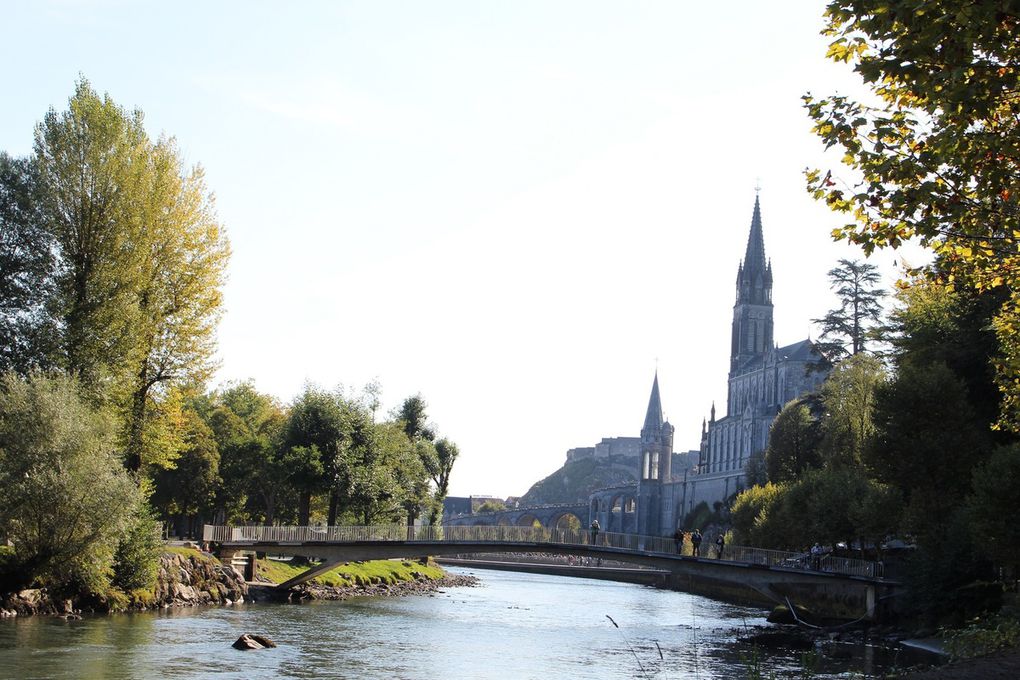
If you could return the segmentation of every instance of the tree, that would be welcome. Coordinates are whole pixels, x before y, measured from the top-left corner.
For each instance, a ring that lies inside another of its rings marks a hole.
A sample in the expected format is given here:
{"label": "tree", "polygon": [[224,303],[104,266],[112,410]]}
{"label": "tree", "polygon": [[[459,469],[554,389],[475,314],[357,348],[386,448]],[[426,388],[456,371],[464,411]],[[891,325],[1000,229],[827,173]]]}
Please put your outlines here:
{"label": "tree", "polygon": [[229,248],[220,229],[199,168],[185,170],[173,139],[162,138],[153,143],[145,133],[141,111],[128,114],[107,96],[101,99],[85,80],[80,81],[65,113],[50,110],[35,131],[35,165],[39,170],[41,218],[57,245],[58,265],[53,306],[63,332],[60,364],[79,377],[94,399],[112,403],[125,413],[124,444],[128,469],[137,470],[144,464],[170,466],[175,451],[145,450],[146,409],[174,387],[209,377],[215,344],[213,334],[220,312],[222,287]]}
{"label": "tree", "polygon": [[0,525],[14,548],[24,586],[33,582],[58,588],[73,586],[102,593],[109,584],[116,550],[131,527],[143,501],[139,489],[119,462],[111,419],[88,406],[79,396],[76,380],[57,374],[31,373],[26,380],[8,372],[0,378]]}
{"label": "tree", "polygon": [[821,397],[824,407],[819,448],[821,456],[826,465],[844,465],[855,466],[861,463],[863,451],[875,434],[873,415],[876,389],[885,381],[885,371],[880,361],[869,354],[863,353],[854,355],[836,364],[821,389]]}
{"label": "tree", "polygon": [[183,529],[189,537],[195,537],[197,533],[196,517],[211,510],[220,481],[219,471],[220,455],[212,430],[205,424],[194,410],[187,409],[184,416],[183,430],[185,445],[173,468],[157,470],[155,477],[155,489],[152,502],[162,510],[166,518],[183,520]]}
{"label": "tree", "polygon": [[895,379],[879,388],[876,395],[874,416],[876,435],[864,452],[864,462],[879,481],[892,485],[903,493],[908,512],[906,529],[919,535],[922,542],[941,542],[955,510],[961,505],[970,489],[971,472],[975,465],[985,459],[990,449],[989,432],[975,418],[962,383],[943,363],[920,365],[908,362],[901,367]]}
{"label": "tree", "polygon": [[768,446],[765,453],[765,466],[768,480],[774,483],[793,481],[804,471],[822,465],[819,451],[820,433],[819,416],[812,411],[821,412],[821,403],[817,396],[809,396],[787,403],[774,420],[771,426]]}
{"label": "tree", "polygon": [[141,193],[142,204],[125,218],[137,222],[129,229],[134,238],[133,247],[144,254],[134,292],[137,308],[134,341],[136,345],[128,420],[127,450],[130,469],[136,469],[144,463],[164,464],[157,449],[145,448],[144,425],[149,404],[175,386],[203,382],[211,376],[215,346],[214,331],[221,315],[222,293],[229,247],[216,219],[201,168],[185,169],[173,139],[163,138],[148,149]]}
{"label": "tree", "polygon": [[139,201],[137,181],[145,166],[146,137],[140,110],[128,114],[107,96],[101,99],[84,79],[77,84],[67,111],[59,114],[51,108],[35,131],[35,166],[39,171],[42,220],[57,245],[59,260],[53,306],[60,322],[62,352],[60,363],[80,379],[84,388],[99,401],[107,396],[104,391],[113,391],[112,399],[123,399],[130,390],[128,371],[137,348],[133,340],[133,328],[137,321],[135,292],[143,254],[133,247],[132,222],[124,218]]}
{"label": "tree", "polygon": [[1007,447],[1000,447],[994,451],[988,460],[974,470],[973,481],[973,492],[969,505],[969,519],[977,539],[977,545],[999,565],[1020,569],[1020,551],[1016,550],[1020,542],[1020,524],[1016,519],[1020,512],[1020,445],[1014,444]]}
{"label": "tree", "polygon": [[1019,209],[1020,150],[1020,17],[1011,3],[935,0],[921,4],[913,0],[832,0],[826,8],[827,34],[834,39],[827,55],[834,60],[851,63],[877,99],[877,104],[864,104],[841,95],[820,99],[807,95],[804,101],[817,133],[828,147],[840,149],[849,176],[815,170],[807,173],[809,192],[839,212],[849,213],[853,220],[834,231],[834,237],[862,245],[866,253],[914,240],[934,251],[936,258],[927,274],[946,288],[980,291],[1001,288],[1006,292],[993,320],[1000,349],[995,361],[998,385],[1003,394],[1000,425],[1020,429],[1020,215]]}
{"label": "tree", "polygon": [[848,355],[856,355],[865,350],[865,341],[878,323],[882,313],[881,300],[886,293],[876,287],[879,282],[878,268],[871,264],[854,260],[841,259],[838,266],[829,271],[830,286],[839,299],[840,307],[829,311],[822,319],[814,319],[822,328],[818,350],[831,362]]}
{"label": "tree", "polygon": [[257,391],[252,383],[244,382],[230,386],[202,401],[207,403],[196,407],[212,430],[220,453],[220,474],[223,484],[217,489],[216,505],[225,523],[232,522],[258,521],[273,525],[281,511],[292,522],[296,521],[296,513],[290,516],[288,506],[297,506],[296,498],[289,502],[294,493],[291,477],[299,471],[286,463],[281,439],[286,416],[281,406],[270,396]]}
{"label": "tree", "polygon": [[429,515],[429,524],[435,526],[441,521],[442,513],[442,504],[448,492],[449,483],[453,467],[459,454],[459,449],[456,444],[444,438],[437,441],[434,446],[435,457],[426,460],[425,466],[435,485],[435,489],[432,508]]}
{"label": "tree", "polygon": [[0,152],[0,371],[14,369],[24,374],[34,366],[46,366],[50,352],[49,341],[55,330],[45,304],[52,292],[55,261],[52,236],[43,228],[39,207],[40,202],[38,177],[30,160],[13,158],[4,152]]}

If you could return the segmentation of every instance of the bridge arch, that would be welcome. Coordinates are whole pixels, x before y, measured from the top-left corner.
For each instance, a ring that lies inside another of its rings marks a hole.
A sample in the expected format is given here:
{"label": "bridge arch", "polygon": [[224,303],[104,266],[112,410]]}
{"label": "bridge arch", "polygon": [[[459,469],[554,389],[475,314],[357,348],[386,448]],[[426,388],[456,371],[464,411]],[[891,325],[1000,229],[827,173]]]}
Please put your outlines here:
{"label": "bridge arch", "polygon": [[526,512],[518,517],[516,522],[516,526],[525,527],[542,527],[543,525],[540,519],[530,512]]}
{"label": "bridge arch", "polygon": [[551,528],[563,530],[578,530],[585,526],[580,517],[575,513],[571,511],[566,511],[554,516],[550,524]]}

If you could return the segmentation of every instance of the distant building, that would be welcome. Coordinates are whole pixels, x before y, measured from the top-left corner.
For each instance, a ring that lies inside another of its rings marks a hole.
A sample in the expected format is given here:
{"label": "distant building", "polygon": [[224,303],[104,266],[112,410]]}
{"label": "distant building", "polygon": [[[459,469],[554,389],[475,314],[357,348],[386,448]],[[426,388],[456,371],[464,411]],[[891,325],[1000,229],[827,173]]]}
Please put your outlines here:
{"label": "distant building", "polygon": [[641,454],[641,437],[611,437],[602,439],[599,443],[592,447],[581,447],[568,450],[566,456],[568,462],[586,458],[605,459],[612,457],[635,457]]}
{"label": "distant building", "polygon": [[611,441],[636,441],[640,457],[638,483],[599,490],[590,496],[590,519],[598,519],[604,530],[668,536],[694,507],[704,501],[710,506],[727,499],[745,486],[744,469],[750,457],[764,454],[773,420],[787,402],[818,388],[828,373],[819,366],[820,356],[809,338],[781,348],[773,344],[772,267],[765,257],[760,205],[756,197],[745,257],[738,266],[731,338],[731,352],[728,382],[727,415],[717,420],[714,403],[708,420],[703,421],[700,450],[687,452],[684,470],[672,469],[673,426],[663,419],[657,374],[654,381],[640,438],[617,438]]}

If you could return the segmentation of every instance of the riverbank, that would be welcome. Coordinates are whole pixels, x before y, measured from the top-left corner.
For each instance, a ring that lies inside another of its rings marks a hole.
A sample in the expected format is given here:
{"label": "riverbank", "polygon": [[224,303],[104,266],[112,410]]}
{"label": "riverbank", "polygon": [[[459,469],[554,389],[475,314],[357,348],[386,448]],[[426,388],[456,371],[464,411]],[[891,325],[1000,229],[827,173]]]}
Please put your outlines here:
{"label": "riverbank", "polygon": [[985,656],[963,660],[932,669],[908,674],[902,677],[908,680],[1015,680],[1020,677],[1020,647],[999,651]]}
{"label": "riverbank", "polygon": [[43,589],[27,589],[0,597],[0,618],[32,616],[55,616],[67,619],[78,618],[85,613],[105,613],[215,605],[224,606],[259,601],[273,601],[342,600],[358,596],[387,596],[428,595],[447,587],[460,587],[477,585],[475,577],[450,575],[433,563],[426,564],[404,561],[387,561],[347,564],[288,591],[277,591],[274,586],[304,569],[304,565],[292,565],[266,560],[258,560],[256,583],[246,583],[235,569],[220,562],[216,557],[192,548],[169,547],[160,557],[156,583],[151,589],[126,593],[114,590],[100,595],[95,594],[72,597],[58,597]]}
{"label": "riverbank", "polygon": [[285,591],[277,591],[274,585],[285,582],[305,569],[310,565],[269,559],[259,559],[256,564],[256,578],[258,583],[249,584],[251,596],[256,601],[280,601],[299,602],[313,600],[345,600],[352,597],[426,595],[433,594],[447,587],[470,587],[478,584],[479,580],[473,576],[449,574],[434,562],[423,563],[415,561],[390,560],[359,563],[346,563],[305,583]]}

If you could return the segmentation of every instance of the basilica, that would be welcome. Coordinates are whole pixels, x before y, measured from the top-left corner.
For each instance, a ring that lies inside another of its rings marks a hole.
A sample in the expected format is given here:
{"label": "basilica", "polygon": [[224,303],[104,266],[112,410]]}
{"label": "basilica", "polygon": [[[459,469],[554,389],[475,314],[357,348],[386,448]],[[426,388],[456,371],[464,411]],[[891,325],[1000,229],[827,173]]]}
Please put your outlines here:
{"label": "basilica", "polygon": [[717,419],[715,403],[711,405],[709,417],[703,422],[697,466],[674,473],[671,468],[674,427],[663,419],[658,377],[654,378],[643,427],[640,433],[640,468],[637,483],[599,490],[590,496],[590,520],[597,519],[604,530],[649,535],[669,535],[699,503],[704,502],[710,507],[729,498],[746,486],[744,471],[750,457],[764,455],[772,422],[785,403],[818,388],[827,375],[810,338],[780,348],[773,340],[772,263],[766,259],[760,205],[756,196],[745,255],[737,268],[735,302],[733,312],[726,415]]}

